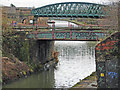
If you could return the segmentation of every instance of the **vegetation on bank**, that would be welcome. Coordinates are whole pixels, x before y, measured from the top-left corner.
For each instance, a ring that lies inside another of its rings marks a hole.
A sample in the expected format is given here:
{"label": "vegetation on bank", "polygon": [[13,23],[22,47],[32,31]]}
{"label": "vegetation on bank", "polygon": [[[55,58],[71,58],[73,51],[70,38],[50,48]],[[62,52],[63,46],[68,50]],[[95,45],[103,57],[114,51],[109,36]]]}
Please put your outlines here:
{"label": "vegetation on bank", "polygon": [[[14,35],[10,35],[13,33],[11,33],[8,35],[3,36],[2,45],[2,55],[3,59],[2,60],[2,66],[3,64],[2,69],[3,67],[2,72],[2,74],[3,82],[1,83],[5,84],[11,81],[13,81],[31,74],[31,73],[40,71],[42,70],[44,66],[40,61],[38,63],[36,60],[35,54],[34,50],[36,50],[32,47],[36,47],[35,48],[37,47],[33,45],[36,45],[36,41],[34,40],[26,40],[26,36],[24,32],[23,34],[22,32],[20,33],[15,33]],[[57,54],[58,56],[57,52],[54,52],[54,57],[52,57],[56,59],[56,62],[58,62]]]}
{"label": "vegetation on bank", "polygon": [[[26,33],[24,32],[20,32],[11,28],[10,24],[12,23],[13,19],[9,18],[6,17],[8,16],[3,16],[2,21],[3,22],[2,25],[2,49],[1,47],[2,55],[2,76],[1,83],[5,84],[12,81],[16,80],[20,78],[25,77],[31,74],[32,73],[34,73],[42,70],[44,66],[40,61],[38,62],[36,61],[35,52],[34,53],[36,46],[33,45],[36,45],[36,41],[34,40],[26,40]],[[56,62],[58,62],[57,58],[56,57],[52,57],[56,59]],[[55,55],[56,52],[53,51]]]}
{"label": "vegetation on bank", "polygon": [[[36,65],[37,64],[28,64],[30,65],[23,63],[25,62],[23,62],[19,60],[15,57],[12,59],[11,59],[7,57],[2,57],[2,66],[3,64],[2,69],[2,80],[1,78],[0,83],[4,84],[3,85],[12,82],[10,81],[20,80],[18,79],[26,77],[30,75],[31,75],[31,74],[39,71],[43,71],[44,69],[47,70],[50,68],[45,68],[45,66],[40,64]],[[57,63],[56,59],[53,61],[51,62],[55,65]],[[49,65],[52,66],[54,65]]]}
{"label": "vegetation on bank", "polygon": [[31,69],[26,65],[22,62],[16,58],[15,57],[12,59],[7,58],[9,57],[2,57],[2,66],[3,64],[2,69],[2,78],[3,82],[1,83],[5,84],[9,82],[9,81],[13,81],[25,76],[32,73]]}
{"label": "vegetation on bank", "polygon": [[[34,54],[33,56],[34,52],[32,54],[32,52],[34,48],[32,47],[36,47],[33,45],[35,45],[35,41],[31,40],[32,41],[26,40],[25,41],[25,36],[22,32],[22,36],[20,33],[20,35],[16,34],[18,35],[9,36],[5,36],[3,37],[2,50],[2,55],[3,53],[2,58],[3,56],[2,63],[2,74],[3,82],[1,83],[5,84],[11,81],[13,81],[19,79],[19,78],[27,76],[34,72],[37,72],[42,70],[44,66],[40,61],[38,62],[37,63]],[[58,52],[54,52],[54,57],[52,57],[56,59],[56,62],[58,62],[57,53]]]}
{"label": "vegetation on bank", "polygon": [[10,34],[8,35],[3,36],[2,51],[2,58],[3,56],[2,62],[2,66],[3,64],[2,69],[3,67],[2,72],[3,84],[5,84],[11,81],[13,81],[25,76],[29,75],[33,72],[37,71],[37,70],[40,66],[41,65],[37,64],[30,60],[30,53],[29,53],[30,51],[29,46],[30,48],[29,43],[29,41],[25,40],[25,35],[23,34],[22,36],[18,35],[15,35],[11,36]]}

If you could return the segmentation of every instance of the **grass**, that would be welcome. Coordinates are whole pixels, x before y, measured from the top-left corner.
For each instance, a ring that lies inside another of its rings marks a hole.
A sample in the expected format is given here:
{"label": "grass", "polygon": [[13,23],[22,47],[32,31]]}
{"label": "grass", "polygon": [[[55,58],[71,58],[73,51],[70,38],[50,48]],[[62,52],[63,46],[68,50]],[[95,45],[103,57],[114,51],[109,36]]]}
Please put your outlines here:
{"label": "grass", "polygon": [[93,72],[91,75],[83,79],[84,80],[95,80],[96,78],[96,72]]}

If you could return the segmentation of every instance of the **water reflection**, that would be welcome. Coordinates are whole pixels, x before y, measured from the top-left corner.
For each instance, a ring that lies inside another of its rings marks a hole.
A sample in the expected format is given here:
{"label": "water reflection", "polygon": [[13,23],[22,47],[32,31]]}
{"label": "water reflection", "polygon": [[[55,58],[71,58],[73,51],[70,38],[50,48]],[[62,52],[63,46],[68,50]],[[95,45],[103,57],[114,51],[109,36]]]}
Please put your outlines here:
{"label": "water reflection", "polygon": [[40,73],[34,74],[27,78],[19,80],[20,81],[16,81],[12,83],[8,84],[2,87],[5,88],[54,88],[54,69],[50,69],[49,71],[45,71]]}
{"label": "water reflection", "polygon": [[79,82],[80,79],[83,79],[89,75],[94,71],[95,71],[96,66],[95,65],[95,55],[94,46],[96,43],[97,42],[92,42],[70,41],[56,41],[55,44],[55,48],[59,53],[59,63],[57,65],[56,69],[50,69],[49,71],[45,71],[41,73],[34,74],[29,77],[25,79],[22,79],[18,81],[11,83],[2,87],[7,88],[55,88],[67,88],[65,87],[69,88],[71,87],[78,82]]}
{"label": "water reflection", "polygon": [[95,65],[95,55],[94,46],[96,42],[89,42],[73,41],[75,42],[71,41],[56,41],[55,43],[55,47],[56,51],[60,52],[59,55],[59,62],[57,66],[57,70],[55,70],[55,87],[67,87],[67,88],[71,87],[78,82],[79,82],[79,80],[84,78],[89,75],[94,71],[95,71],[96,66]]}

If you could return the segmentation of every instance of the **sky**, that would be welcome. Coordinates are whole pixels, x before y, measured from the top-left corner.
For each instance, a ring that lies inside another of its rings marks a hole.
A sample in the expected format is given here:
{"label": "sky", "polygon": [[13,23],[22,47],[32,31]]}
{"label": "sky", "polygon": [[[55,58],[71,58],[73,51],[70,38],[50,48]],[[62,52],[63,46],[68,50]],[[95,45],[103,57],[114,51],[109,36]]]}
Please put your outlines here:
{"label": "sky", "polygon": [[44,6],[50,4],[58,3],[63,2],[84,2],[97,3],[104,3],[114,1],[119,1],[117,0],[0,0],[0,4],[6,6],[10,6],[10,4],[12,4],[16,6],[17,7],[34,7],[32,6],[36,7],[39,7]]}

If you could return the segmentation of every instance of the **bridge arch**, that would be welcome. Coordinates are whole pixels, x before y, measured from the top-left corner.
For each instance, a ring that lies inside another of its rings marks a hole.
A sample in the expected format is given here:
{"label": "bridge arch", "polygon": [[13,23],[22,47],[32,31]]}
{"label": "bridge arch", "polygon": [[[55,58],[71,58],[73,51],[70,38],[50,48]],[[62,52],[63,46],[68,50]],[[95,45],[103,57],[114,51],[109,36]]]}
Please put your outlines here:
{"label": "bridge arch", "polygon": [[44,6],[34,9],[31,11],[31,14],[37,17],[83,17],[92,18],[96,18],[96,17],[98,18],[106,16],[106,5],[92,3],[82,2],[65,2],[61,3],[57,3]]}

